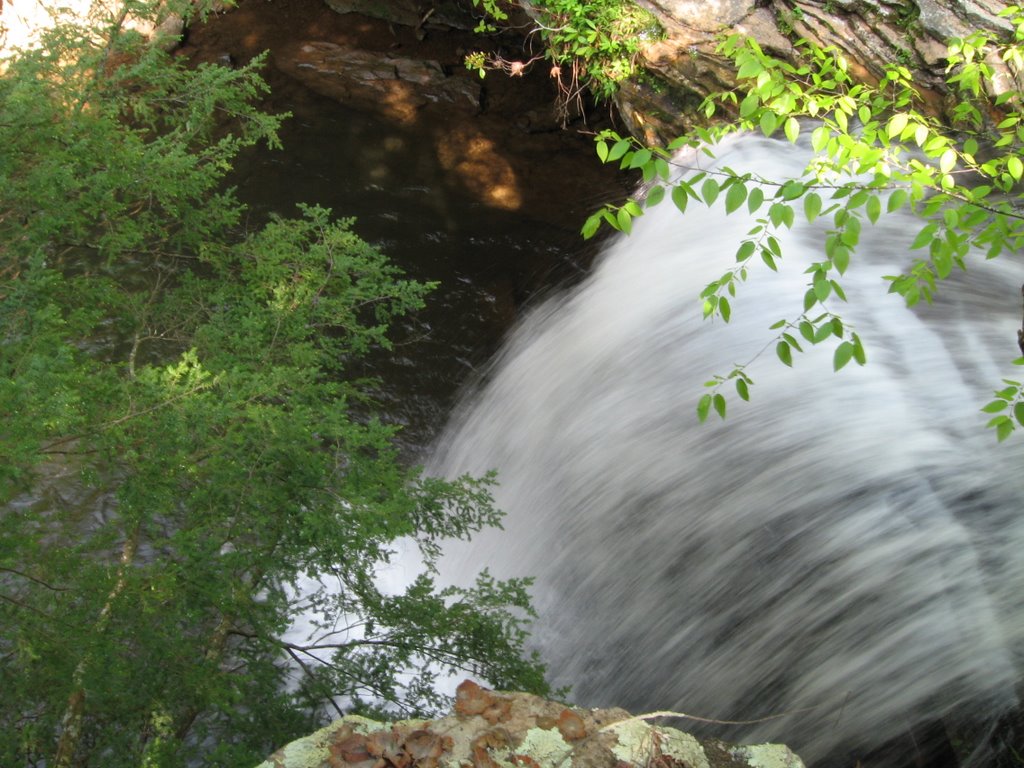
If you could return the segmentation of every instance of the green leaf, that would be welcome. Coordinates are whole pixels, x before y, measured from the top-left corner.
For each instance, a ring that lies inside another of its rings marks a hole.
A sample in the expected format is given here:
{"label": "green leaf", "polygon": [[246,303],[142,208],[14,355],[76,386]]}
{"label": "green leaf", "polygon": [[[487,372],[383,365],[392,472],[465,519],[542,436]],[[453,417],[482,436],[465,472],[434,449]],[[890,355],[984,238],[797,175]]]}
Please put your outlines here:
{"label": "green leaf", "polygon": [[721,419],[725,420],[726,414],[726,401],[723,395],[719,393],[713,394],[712,403],[714,409]]}
{"label": "green leaf", "polygon": [[747,201],[748,211],[751,213],[755,213],[761,206],[764,200],[764,193],[760,186],[754,186],[749,191]]}
{"label": "green leaf", "polygon": [[750,240],[745,240],[740,244],[735,257],[737,262],[742,262],[749,258],[753,253],[756,248],[756,244]]}
{"label": "green leaf", "polygon": [[866,214],[870,222],[873,224],[877,222],[881,213],[881,201],[878,195],[871,195],[866,202]]}
{"label": "green leaf", "polygon": [[608,154],[607,159],[608,162],[613,162],[622,158],[625,154],[632,146],[631,140],[626,139],[621,139],[613,145]]}
{"label": "green leaf", "polygon": [[927,245],[930,245],[934,238],[938,226],[936,222],[931,222],[921,229],[910,246],[912,250],[921,248]]}
{"label": "green leaf", "polygon": [[842,287],[836,280],[832,279],[829,282],[834,293],[841,301],[846,302],[847,300],[845,293]]}
{"label": "green leaf", "polygon": [[1005,400],[997,399],[990,402],[981,409],[984,413],[997,413],[1009,407],[1009,403]]}
{"label": "green leaf", "polygon": [[891,139],[899,137],[908,124],[909,118],[908,114],[904,113],[897,113],[890,118],[887,127],[887,136]]}
{"label": "green leaf", "polygon": [[789,344],[784,341],[779,341],[776,346],[776,354],[781,362],[786,365],[792,367],[792,353]]}
{"label": "green leaf", "polygon": [[813,288],[814,294],[818,302],[825,302],[831,293],[832,289],[831,283],[827,278],[824,270],[819,270],[814,273],[813,284]]}
{"label": "green leaf", "polygon": [[599,140],[596,144],[596,151],[598,156],[602,163],[608,162],[609,150],[607,142],[603,140]]}
{"label": "green leaf", "polygon": [[632,225],[632,217],[629,212],[624,206],[617,211],[616,220],[620,230],[627,234],[631,233]]}
{"label": "green leaf", "polygon": [[633,217],[639,217],[643,215],[643,211],[639,204],[634,199],[629,199],[623,204],[623,208]]}
{"label": "green leaf", "polygon": [[990,428],[995,428],[997,432],[997,438],[1000,443],[1007,438],[1014,431],[1014,422],[1009,415],[999,415],[989,420],[986,426]]}
{"label": "green leaf", "polygon": [[1007,160],[1007,170],[1015,181],[1020,181],[1021,177],[1024,172],[1024,164],[1017,155],[1011,155]]}
{"label": "green leaf", "polygon": [[588,217],[583,226],[581,231],[584,239],[590,239],[595,234],[599,227],[602,220],[602,215],[600,211]]}
{"label": "green leaf", "polygon": [[903,189],[896,189],[890,194],[887,204],[887,210],[890,214],[905,205],[908,199],[908,193]]}
{"label": "green leaf", "polygon": [[1013,411],[1014,417],[1019,425],[1024,426],[1024,402],[1017,402],[1014,406]]}
{"label": "green leaf", "polygon": [[1000,443],[1010,436],[1014,429],[1014,425],[1012,421],[1007,418],[1005,421],[1003,421],[996,425],[997,434],[997,438]]}
{"label": "green leaf", "polygon": [[681,213],[685,213],[689,197],[685,188],[677,185],[671,189],[671,198],[676,207]]}
{"label": "green leaf", "polygon": [[806,185],[796,180],[790,179],[783,184],[779,191],[779,196],[788,201],[794,200],[804,194],[806,189]]}
{"label": "green leaf", "polygon": [[737,393],[742,400],[749,401],[749,390],[747,382],[742,378],[736,378],[736,387]]}
{"label": "green leaf", "polygon": [[738,79],[742,80],[754,78],[762,72],[764,68],[760,61],[753,57],[746,59],[739,68],[736,75]]}
{"label": "green leaf", "polygon": [[760,118],[759,125],[762,132],[766,137],[770,137],[774,132],[778,123],[778,117],[774,112],[766,110],[762,114]]}
{"label": "green leaf", "polygon": [[701,188],[701,195],[706,205],[711,206],[717,198],[720,190],[720,186],[716,180],[708,176],[704,181]]}
{"label": "green leaf", "polygon": [[739,112],[740,119],[746,119],[752,117],[756,112],[760,106],[760,99],[756,93],[751,93],[746,97],[744,98],[740,105]]}
{"label": "green leaf", "polygon": [[820,125],[812,131],[812,147],[815,152],[822,152],[828,144],[831,135],[828,127],[824,125]]}
{"label": "green leaf", "polygon": [[854,352],[854,345],[847,341],[845,341],[838,345],[834,353],[833,365],[834,371],[839,371],[852,359]]}
{"label": "green leaf", "polygon": [[858,364],[862,366],[867,362],[865,349],[859,336],[855,333],[852,334],[853,352],[853,357]]}
{"label": "green leaf", "polygon": [[939,159],[939,169],[944,174],[948,173],[956,166],[956,152],[951,148],[947,148],[942,154]]}
{"label": "green leaf", "polygon": [[778,228],[784,225],[791,227],[793,223],[795,214],[791,206],[784,203],[775,202],[769,207],[769,218],[773,225]]}
{"label": "green leaf", "polygon": [[809,192],[804,198],[804,211],[808,222],[814,221],[818,216],[822,207],[822,198],[815,192]]}
{"label": "green leaf", "polygon": [[747,189],[741,181],[736,181],[729,186],[726,193],[725,202],[726,213],[731,213],[740,207],[745,201],[747,197]]}
{"label": "green leaf", "polygon": [[646,165],[652,158],[652,154],[651,150],[647,148],[643,148],[634,153],[629,162],[629,169],[637,169]]}
{"label": "green leaf", "polygon": [[728,323],[731,316],[731,307],[727,298],[723,296],[724,297],[719,297],[718,306],[718,310],[723,320]]}
{"label": "green leaf", "polygon": [[843,245],[836,246],[832,255],[832,263],[840,275],[844,275],[848,268],[850,260],[850,252],[848,248]]}
{"label": "green leaf", "polygon": [[937,248],[933,248],[932,260],[936,274],[940,279],[944,279],[948,277],[952,271],[953,265],[953,257],[948,245],[944,243],[940,243]]}
{"label": "green leaf", "polygon": [[914,130],[914,137],[915,141],[919,146],[923,146],[926,141],[929,134],[928,128],[923,124],[917,124]]}
{"label": "green leaf", "polygon": [[810,288],[805,292],[803,304],[803,310],[806,312],[818,302],[814,289]]}
{"label": "green leaf", "polygon": [[712,405],[712,401],[713,399],[711,394],[705,393],[700,399],[697,406],[697,415],[700,422],[702,423],[706,420]]}
{"label": "green leaf", "polygon": [[798,138],[800,130],[799,121],[794,117],[790,116],[785,122],[784,127],[784,131],[787,138],[790,142],[795,144]]}
{"label": "green leaf", "polygon": [[650,189],[644,201],[645,207],[649,208],[655,206],[663,200],[665,195],[665,188],[658,184]]}

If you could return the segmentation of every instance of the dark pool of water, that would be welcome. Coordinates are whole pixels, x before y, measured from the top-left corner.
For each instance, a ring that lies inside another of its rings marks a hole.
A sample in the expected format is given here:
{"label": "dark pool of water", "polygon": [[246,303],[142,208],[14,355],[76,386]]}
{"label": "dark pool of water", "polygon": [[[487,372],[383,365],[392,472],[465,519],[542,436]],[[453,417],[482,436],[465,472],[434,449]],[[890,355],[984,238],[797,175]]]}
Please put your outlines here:
{"label": "dark pool of water", "polygon": [[[378,394],[385,417],[403,427],[402,448],[414,459],[444,421],[460,388],[480,371],[530,298],[582,275],[595,249],[583,242],[578,234],[583,212],[603,194],[582,190],[571,206],[561,223],[540,219],[525,211],[495,209],[471,194],[442,165],[420,128],[400,126],[348,108],[294,85],[274,101],[274,108],[294,113],[281,132],[284,151],[257,150],[242,156],[232,179],[256,224],[270,213],[293,215],[298,201],[330,207],[338,216],[356,217],[355,232],[378,247],[413,279],[439,282],[425,310],[403,320],[394,333],[395,349],[373,355],[365,371],[381,378],[383,385]],[[581,155],[580,162],[596,162]]]}

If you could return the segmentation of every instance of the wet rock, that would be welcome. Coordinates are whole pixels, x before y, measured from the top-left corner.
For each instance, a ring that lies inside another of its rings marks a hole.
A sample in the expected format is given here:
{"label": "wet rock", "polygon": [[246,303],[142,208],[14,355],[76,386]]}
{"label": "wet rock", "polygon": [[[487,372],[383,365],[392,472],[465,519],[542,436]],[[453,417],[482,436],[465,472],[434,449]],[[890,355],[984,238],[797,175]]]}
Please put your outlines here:
{"label": "wet rock", "polygon": [[439,0],[425,6],[417,0],[326,0],[327,5],[338,13],[355,13],[414,28],[447,30],[452,29],[469,30],[475,28],[476,22],[464,7],[451,0]]}
{"label": "wet rock", "polygon": [[736,747],[714,740],[702,740],[673,728],[654,726],[620,709],[588,710],[568,708],[563,704],[523,693],[498,693],[466,680],[458,689],[454,713],[436,720],[406,720],[386,724],[351,715],[277,751],[257,768],[638,768],[804,768],[801,760],[783,745],[763,745]]}
{"label": "wet rock", "polygon": [[350,48],[326,41],[303,41],[284,46],[275,52],[276,63],[281,70],[320,94],[355,108],[383,111],[390,116],[401,121],[410,121],[421,108],[431,103],[448,105],[471,114],[479,109],[480,85],[462,73],[449,75],[439,63],[431,60],[408,58]]}
{"label": "wet rock", "polygon": [[[696,108],[708,93],[731,89],[735,84],[732,67],[713,52],[720,34],[736,31],[754,37],[767,52],[794,63],[797,55],[792,41],[803,38],[822,46],[834,46],[845,54],[857,79],[877,81],[887,65],[897,61],[910,69],[932,112],[947,116],[957,100],[945,86],[945,57],[947,40],[979,29],[1010,34],[1009,23],[996,15],[1005,5],[997,0],[880,0],[871,3],[858,0],[728,0],[711,4],[697,0],[638,0],[654,13],[666,31],[665,38],[645,45],[639,61],[648,76],[625,83],[616,100],[629,131],[649,141],[668,140],[685,131],[701,119]],[[996,58],[989,62],[998,72],[993,93],[1024,86],[1024,81]]]}

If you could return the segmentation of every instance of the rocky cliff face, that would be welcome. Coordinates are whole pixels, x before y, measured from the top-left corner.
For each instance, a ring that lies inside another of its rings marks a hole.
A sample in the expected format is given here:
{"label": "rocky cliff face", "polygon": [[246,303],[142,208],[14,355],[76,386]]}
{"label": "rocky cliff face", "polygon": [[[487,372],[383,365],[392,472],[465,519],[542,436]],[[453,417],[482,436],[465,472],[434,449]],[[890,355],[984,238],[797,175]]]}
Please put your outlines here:
{"label": "rocky cliff face", "polygon": [[[916,82],[937,113],[943,114],[952,104],[943,87],[946,41],[982,29],[1010,33],[1010,25],[996,14],[1007,5],[999,0],[724,0],[712,3],[699,0],[636,0],[655,14],[667,32],[665,38],[644,48],[641,63],[649,76],[626,84],[616,100],[630,132],[651,141],[667,139],[678,135],[693,122],[693,109],[708,93],[730,88],[735,82],[729,65],[714,54],[717,37],[723,32],[738,31],[754,37],[768,53],[794,61],[793,41],[803,38],[824,46],[834,46],[845,54],[857,78],[876,80],[888,63],[902,63],[914,73]],[[1021,87],[1001,61],[990,61],[1000,74],[997,88]]]}
{"label": "rocky cliff face", "polygon": [[[666,32],[664,38],[645,44],[638,60],[643,75],[624,83],[615,100],[627,131],[650,142],[666,141],[681,134],[697,120],[697,107],[708,93],[729,89],[736,83],[730,63],[714,53],[721,34],[734,31],[753,36],[768,53],[790,61],[796,61],[795,41],[803,38],[822,46],[834,46],[844,53],[856,78],[876,81],[888,63],[899,63],[909,68],[928,103],[937,114],[945,114],[955,103],[944,87],[946,43],[951,37],[963,37],[978,29],[1010,34],[1011,25],[997,14],[1008,5],[1002,0],[717,0],[635,0],[641,6],[652,12]],[[438,0],[432,3],[402,0],[387,5],[373,0],[327,0],[339,13],[352,11],[385,17],[389,22],[414,27],[420,36],[441,28],[470,28],[474,24],[472,5],[466,0]],[[999,74],[995,88],[1001,90],[1024,87],[1000,60],[989,61]],[[529,0],[516,1],[529,13]]]}
{"label": "rocky cliff face", "polygon": [[436,720],[411,720],[383,723],[356,716],[345,717],[310,736],[291,743],[269,757],[260,768],[804,768],[799,758],[782,745],[733,746],[714,740],[701,740],[673,728],[653,726],[621,709],[580,710],[523,693],[495,693],[467,680],[459,686],[453,714]]}

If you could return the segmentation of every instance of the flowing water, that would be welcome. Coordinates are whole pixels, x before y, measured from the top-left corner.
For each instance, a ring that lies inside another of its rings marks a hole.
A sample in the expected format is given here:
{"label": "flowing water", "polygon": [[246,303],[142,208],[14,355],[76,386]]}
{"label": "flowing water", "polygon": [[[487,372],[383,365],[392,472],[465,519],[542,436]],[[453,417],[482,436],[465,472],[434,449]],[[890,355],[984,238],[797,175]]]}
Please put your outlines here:
{"label": "flowing water", "polygon": [[[941,719],[951,743],[1015,706],[1024,630],[1024,476],[1020,437],[998,446],[980,410],[1018,355],[1022,272],[1017,255],[974,264],[967,279],[956,278],[936,304],[909,311],[880,278],[906,269],[913,221],[893,215],[865,228],[855,261],[842,281],[850,304],[832,306],[864,340],[869,364],[832,373],[832,347],[796,354],[792,370],[775,360],[770,323],[799,314],[809,261],[819,258],[824,228],[799,224],[783,236],[784,262],[778,274],[759,268],[739,291],[729,324],[702,320],[698,292],[730,267],[749,218],[701,208],[681,217],[667,202],[636,222],[633,234],[612,246],[584,285],[537,307],[512,337],[439,445],[434,469],[452,474],[498,468],[505,529],[450,551],[446,576],[463,581],[485,564],[500,576],[534,574],[539,615],[535,640],[558,684],[570,684],[576,702],[646,711],[665,709],[726,721],[788,715],[753,724],[709,728],[724,739],[786,741],[812,764],[852,765],[894,739],[896,753],[878,761],[928,760],[927,747],[900,737]],[[807,159],[800,148],[746,136],[722,149],[721,163],[776,179],[799,174]],[[698,425],[693,408],[710,376],[754,358],[752,403],[732,397],[728,421]],[[961,758],[973,744],[964,736]]]}

